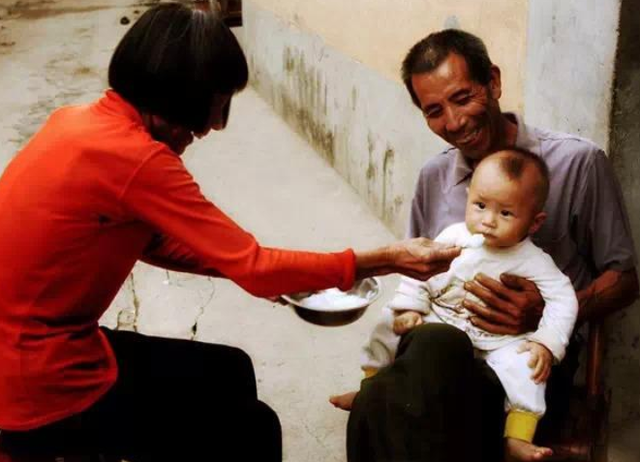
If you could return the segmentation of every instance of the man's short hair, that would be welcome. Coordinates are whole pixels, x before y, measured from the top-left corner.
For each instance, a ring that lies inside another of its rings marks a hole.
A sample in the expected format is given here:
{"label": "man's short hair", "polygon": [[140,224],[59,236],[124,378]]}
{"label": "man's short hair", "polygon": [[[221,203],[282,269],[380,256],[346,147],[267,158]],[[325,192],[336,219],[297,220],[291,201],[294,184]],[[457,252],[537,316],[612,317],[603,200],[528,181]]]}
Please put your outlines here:
{"label": "man's short hair", "polygon": [[549,169],[545,161],[539,156],[526,150],[515,148],[511,148],[496,152],[484,158],[478,165],[492,158],[496,160],[501,170],[510,180],[519,181],[529,166],[535,168],[538,174],[534,187],[534,193],[536,201],[536,213],[543,210],[549,193],[550,174]]}
{"label": "man's short hair", "polygon": [[457,29],[447,29],[431,34],[414,45],[407,54],[402,64],[402,79],[415,105],[420,109],[420,103],[413,88],[411,80],[413,75],[430,72],[436,68],[452,53],[458,54],[465,59],[471,79],[483,85],[487,85],[491,79],[491,68],[492,64],[485,46],[482,40],[473,34]]}
{"label": "man's short hair", "polygon": [[158,5],[146,11],[122,38],[112,57],[109,68],[109,85],[126,100],[138,109],[161,117],[167,121],[197,132],[205,130],[210,114],[214,94],[232,94],[244,88],[248,80],[248,68],[245,56],[234,35],[216,13],[196,10],[174,2]]}

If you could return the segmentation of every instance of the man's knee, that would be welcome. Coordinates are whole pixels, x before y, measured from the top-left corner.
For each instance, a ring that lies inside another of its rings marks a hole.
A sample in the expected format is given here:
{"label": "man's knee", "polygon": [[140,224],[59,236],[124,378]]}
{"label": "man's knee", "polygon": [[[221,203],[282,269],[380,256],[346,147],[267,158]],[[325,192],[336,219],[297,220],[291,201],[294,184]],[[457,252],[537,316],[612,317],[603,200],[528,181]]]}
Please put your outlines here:
{"label": "man's knee", "polygon": [[358,409],[364,407],[371,409],[377,405],[381,404],[385,406],[386,401],[392,391],[389,387],[394,385],[394,382],[383,379],[383,375],[385,375],[389,372],[382,372],[382,374],[362,381],[360,390],[354,400],[353,407]]}

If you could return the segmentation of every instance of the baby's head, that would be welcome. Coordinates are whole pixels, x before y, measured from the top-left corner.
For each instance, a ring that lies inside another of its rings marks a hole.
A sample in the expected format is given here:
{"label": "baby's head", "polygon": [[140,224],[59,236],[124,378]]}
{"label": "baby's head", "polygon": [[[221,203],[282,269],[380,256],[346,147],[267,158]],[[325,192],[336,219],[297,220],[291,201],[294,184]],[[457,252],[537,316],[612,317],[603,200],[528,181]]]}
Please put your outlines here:
{"label": "baby's head", "polygon": [[510,247],[521,241],[527,236],[537,232],[547,215],[542,211],[548,194],[549,186],[549,171],[543,160],[534,154],[518,149],[509,149],[494,153],[484,158],[475,168],[468,191],[465,220],[467,227],[472,234],[481,233],[485,238],[485,245],[492,247]]}

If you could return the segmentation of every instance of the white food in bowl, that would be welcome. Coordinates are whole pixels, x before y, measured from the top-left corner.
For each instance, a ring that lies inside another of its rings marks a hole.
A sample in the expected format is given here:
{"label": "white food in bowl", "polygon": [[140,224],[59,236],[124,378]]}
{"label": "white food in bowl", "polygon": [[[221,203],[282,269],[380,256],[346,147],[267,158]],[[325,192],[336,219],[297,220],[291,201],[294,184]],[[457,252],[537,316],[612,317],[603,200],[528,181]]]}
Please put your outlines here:
{"label": "white food in bowl", "polygon": [[308,308],[327,311],[348,309],[362,307],[369,304],[369,299],[355,295],[351,295],[334,288],[330,289],[324,290],[299,300],[300,304]]}

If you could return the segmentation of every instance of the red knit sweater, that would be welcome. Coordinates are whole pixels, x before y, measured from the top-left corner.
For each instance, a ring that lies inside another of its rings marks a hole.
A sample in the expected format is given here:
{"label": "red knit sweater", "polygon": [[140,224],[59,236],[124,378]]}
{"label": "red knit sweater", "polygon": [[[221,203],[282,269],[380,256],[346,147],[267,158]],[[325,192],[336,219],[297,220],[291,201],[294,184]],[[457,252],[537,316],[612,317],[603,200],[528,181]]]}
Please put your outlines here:
{"label": "red knit sweater", "polygon": [[94,104],[58,109],[8,166],[0,179],[0,386],[0,429],[25,431],[77,413],[92,405],[117,379],[117,366],[111,349],[98,328],[98,321],[139,259],[168,268],[229,278],[253,295],[264,296],[336,286],[346,289],[354,283],[355,257],[351,250],[333,254],[307,253],[264,248],[203,196],[178,156],[165,145],[150,138],[137,111],[113,91]]}

